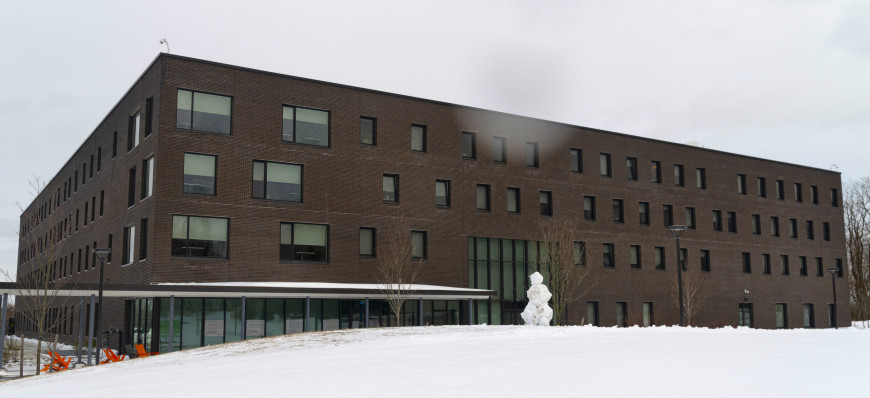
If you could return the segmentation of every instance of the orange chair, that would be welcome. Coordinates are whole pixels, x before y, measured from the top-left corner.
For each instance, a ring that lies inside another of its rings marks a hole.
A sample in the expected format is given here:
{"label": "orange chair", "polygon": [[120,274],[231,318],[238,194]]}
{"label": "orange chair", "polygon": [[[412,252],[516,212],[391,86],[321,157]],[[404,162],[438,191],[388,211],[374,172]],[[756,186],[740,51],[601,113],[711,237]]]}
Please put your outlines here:
{"label": "orange chair", "polygon": [[100,364],[106,364],[111,362],[111,363],[123,361],[126,357],[126,355],[122,354],[121,353],[120,357],[116,354],[115,354],[113,350],[109,349],[102,349],[106,357],[106,360],[100,362]]}
{"label": "orange chair", "polygon": [[150,353],[145,350],[143,344],[136,344],[135,347],[137,352],[137,356],[140,358],[151,356],[160,354],[157,352],[152,352]]}
{"label": "orange chair", "polygon": [[44,366],[41,371],[44,372],[50,369],[54,371],[63,371],[67,370],[72,360],[72,357],[66,359],[55,352],[47,351],[52,358],[52,363]]}

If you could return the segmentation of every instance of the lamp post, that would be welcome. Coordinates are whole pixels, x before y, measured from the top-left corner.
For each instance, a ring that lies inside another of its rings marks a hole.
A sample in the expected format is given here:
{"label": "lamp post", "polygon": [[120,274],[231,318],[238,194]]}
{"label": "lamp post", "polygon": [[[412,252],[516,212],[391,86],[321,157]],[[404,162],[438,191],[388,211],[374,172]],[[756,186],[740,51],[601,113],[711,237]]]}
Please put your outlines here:
{"label": "lamp post", "polygon": [[672,225],[667,228],[674,235],[676,242],[677,255],[678,287],[679,292],[678,294],[679,308],[680,322],[680,326],[685,326],[684,314],[684,310],[682,272],[682,262],[680,258],[681,253],[680,240],[681,234],[687,230],[687,226],[683,225]]}
{"label": "lamp post", "polygon": [[[93,250],[94,254],[99,258],[100,262],[99,285],[99,307],[96,316],[95,324],[97,337],[102,333],[100,331],[101,315],[103,308],[102,301],[103,293],[104,267],[105,257],[112,252],[110,248],[95,248]],[[100,364],[100,350],[102,347],[101,341],[98,339],[97,345],[96,364]]]}
{"label": "lamp post", "polygon": [[836,274],[839,272],[839,268],[833,267],[829,267],[831,268],[827,268],[828,273],[830,273],[832,277],[833,304],[832,320],[836,330],[838,328],[837,315],[837,304],[835,278]]}

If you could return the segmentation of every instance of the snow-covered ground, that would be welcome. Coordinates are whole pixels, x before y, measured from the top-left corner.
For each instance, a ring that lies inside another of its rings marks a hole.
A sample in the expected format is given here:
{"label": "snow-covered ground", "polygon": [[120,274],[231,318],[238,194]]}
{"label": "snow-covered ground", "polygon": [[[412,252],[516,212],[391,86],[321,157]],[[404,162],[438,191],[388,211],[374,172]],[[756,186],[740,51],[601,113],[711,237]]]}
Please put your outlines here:
{"label": "snow-covered ground", "polygon": [[634,328],[481,326],[446,326],[436,327],[394,328],[307,333],[214,346],[0,383],[0,397],[85,397],[117,395],[127,397],[189,397],[290,396],[321,397],[341,395],[359,397],[407,396],[421,397],[640,396],[702,396],[811,397],[866,394],[867,361],[870,356],[870,330],[855,327],[836,330],[795,330],[711,329],[670,327]]}

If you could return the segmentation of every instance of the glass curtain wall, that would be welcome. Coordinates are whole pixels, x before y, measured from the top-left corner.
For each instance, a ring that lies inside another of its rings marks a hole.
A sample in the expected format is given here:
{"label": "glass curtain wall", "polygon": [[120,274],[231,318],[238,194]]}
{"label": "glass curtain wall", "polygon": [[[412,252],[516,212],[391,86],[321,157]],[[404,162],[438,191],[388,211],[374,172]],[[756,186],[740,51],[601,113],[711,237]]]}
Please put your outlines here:
{"label": "glass curtain wall", "polygon": [[[497,325],[522,323],[520,315],[525,306],[527,299],[525,295],[529,287],[528,275],[537,268],[535,262],[530,260],[538,256],[538,242],[531,241],[489,238],[469,237],[468,242],[468,271],[470,288],[495,290],[497,294],[488,301],[476,301],[474,309],[474,322],[478,324],[483,323]],[[546,279],[548,274],[546,268],[540,270]]]}

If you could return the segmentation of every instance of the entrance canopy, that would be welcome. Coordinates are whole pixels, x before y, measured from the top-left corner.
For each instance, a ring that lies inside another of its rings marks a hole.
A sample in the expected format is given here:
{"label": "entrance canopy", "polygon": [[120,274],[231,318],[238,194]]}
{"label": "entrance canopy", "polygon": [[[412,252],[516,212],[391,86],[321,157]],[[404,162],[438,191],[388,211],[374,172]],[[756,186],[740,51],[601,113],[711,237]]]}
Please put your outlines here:
{"label": "entrance canopy", "polygon": [[[377,284],[326,283],[319,282],[211,282],[207,283],[160,283],[144,285],[120,284],[103,284],[103,297],[220,297],[224,298],[247,297],[291,298],[307,298],[386,299],[387,297]],[[34,289],[31,284],[7,283],[0,283],[0,294],[6,293],[19,296],[38,296],[48,290],[52,296],[87,296],[99,294],[99,284],[76,284],[50,283],[47,288]],[[429,285],[412,285],[406,289],[414,292],[407,297],[411,299],[446,300],[487,299],[497,292],[488,290]]]}

